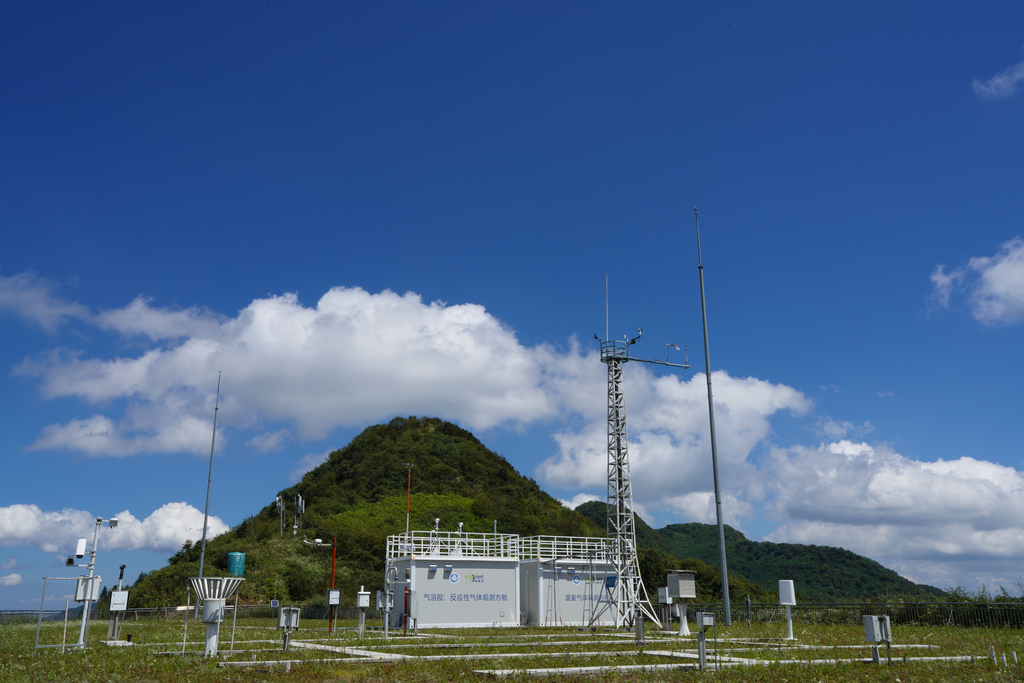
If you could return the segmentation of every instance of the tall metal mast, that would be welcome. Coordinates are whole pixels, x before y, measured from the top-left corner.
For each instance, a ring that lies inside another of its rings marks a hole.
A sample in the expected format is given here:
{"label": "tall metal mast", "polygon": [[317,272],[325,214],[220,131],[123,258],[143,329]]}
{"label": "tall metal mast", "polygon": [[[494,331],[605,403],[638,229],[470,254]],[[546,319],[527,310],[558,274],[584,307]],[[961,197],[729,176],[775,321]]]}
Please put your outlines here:
{"label": "tall metal mast", "polygon": [[702,260],[700,248],[699,223],[697,216],[697,209],[695,206],[695,221],[697,236],[700,288],[702,310],[708,396],[713,475],[718,533],[721,581],[723,599],[724,621],[726,626],[731,626],[731,614],[724,529],[718,465],[713,402],[710,358]]}
{"label": "tall metal mast", "polygon": [[208,484],[201,545],[201,551],[198,576],[203,578],[203,570],[207,537],[208,518],[210,491],[212,479],[212,468],[214,452],[216,430],[217,414],[219,407],[219,391],[222,373],[218,372],[218,381],[215,405],[215,412],[213,424],[213,433],[211,441],[211,452],[208,476]]}
{"label": "tall metal mast", "polygon": [[[622,364],[631,360],[628,349],[641,338],[642,328],[634,339],[618,341],[608,339],[608,311],[607,280],[606,276],[606,338],[602,339],[595,333],[594,338],[600,342],[601,359],[608,367],[607,496],[607,533],[610,543],[610,555],[616,570],[615,587],[609,587],[615,625],[632,626],[639,611],[660,628],[661,624],[651,604],[639,570],[628,453],[627,434],[623,387]],[[669,347],[680,350],[677,344],[666,343],[666,361],[659,361],[633,357],[633,361],[689,369],[688,361],[681,364],[669,363],[667,355]],[[601,615],[595,614],[592,621]]]}
{"label": "tall metal mast", "polygon": [[638,609],[660,627],[660,623],[650,603],[639,569],[635,532],[635,522],[628,456],[626,419],[622,381],[622,364],[629,360],[628,347],[639,339],[639,335],[630,341],[601,340],[601,359],[608,367],[607,495],[607,532],[612,545],[611,554],[616,574],[616,584],[612,591],[615,625],[632,626]]}

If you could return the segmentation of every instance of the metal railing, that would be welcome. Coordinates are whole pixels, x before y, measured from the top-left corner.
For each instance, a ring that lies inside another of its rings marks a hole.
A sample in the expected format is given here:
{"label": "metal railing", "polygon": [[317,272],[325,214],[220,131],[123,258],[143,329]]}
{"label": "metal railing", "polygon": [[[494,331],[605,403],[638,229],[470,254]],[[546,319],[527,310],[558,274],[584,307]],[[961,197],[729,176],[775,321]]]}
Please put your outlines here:
{"label": "metal railing", "polygon": [[[1024,628],[1024,603],[862,603],[805,603],[791,607],[793,622],[811,625],[839,625],[860,626],[864,616],[889,616],[892,625],[917,626],[954,626],[963,627]],[[734,625],[746,622],[750,624],[786,623],[786,607],[775,604],[754,603],[748,604],[731,602],[731,611]],[[697,611],[714,612],[720,621],[724,618],[722,604],[690,603],[687,608],[691,615]]]}
{"label": "metal railing", "polygon": [[388,536],[387,540],[386,559],[393,559],[412,555],[424,557],[451,557],[512,558],[518,557],[519,547],[518,535],[487,533],[427,531],[412,531],[412,532]]}
{"label": "metal railing", "polygon": [[[1024,603],[914,603],[910,604],[884,603],[874,604],[806,603],[791,607],[794,624],[862,626],[864,615],[889,616],[893,626],[908,626],[1008,628],[1024,628]],[[754,603],[748,605],[742,603],[732,603],[733,624],[785,624],[786,612],[784,607],[776,604]],[[186,610],[181,607],[131,608],[122,614],[125,621],[137,621],[149,619],[184,620]],[[35,623],[39,618],[39,610],[0,610],[0,627]],[[238,619],[253,618],[277,619],[277,608],[267,605],[238,605],[237,612]],[[327,620],[330,608],[323,605],[303,605],[300,612],[302,619]],[[723,618],[722,603],[690,603],[687,608],[691,619],[696,611],[714,612],[720,623]],[[336,606],[335,620],[358,620],[359,610],[355,605]],[[63,621],[65,614],[64,610],[43,610],[43,621]],[[368,609],[367,624],[382,617],[377,609]],[[80,607],[68,614],[69,621],[81,620]],[[101,619],[101,610],[97,605],[92,612],[91,619]],[[234,610],[233,605],[226,605],[229,616]]]}
{"label": "metal railing", "polygon": [[[132,608],[121,613],[123,622],[130,622],[155,619],[176,620],[184,620],[186,611],[189,611],[191,622],[194,605],[187,610],[184,606],[172,606],[152,608]],[[39,620],[40,614],[39,610],[0,610],[0,626],[23,624],[34,624]],[[267,605],[238,605],[237,614],[238,619],[261,618],[276,620],[278,608]],[[322,605],[300,605],[300,618],[315,620],[328,620],[330,607]],[[340,605],[335,608],[335,620],[358,620],[360,610],[354,605]],[[42,622],[64,621],[65,610],[44,610],[42,614]],[[80,621],[82,609],[80,605],[77,609],[68,612],[68,622]],[[106,618],[99,606],[94,606],[89,617],[93,620],[101,620]],[[366,609],[367,620],[381,619],[381,612],[375,609]],[[229,604],[224,608],[229,619],[235,611],[234,606]]]}
{"label": "metal railing", "polygon": [[520,546],[519,555],[521,559],[569,559],[583,561],[592,560],[605,562],[611,558],[612,547],[608,538],[594,537],[550,536],[533,536],[520,539]]}

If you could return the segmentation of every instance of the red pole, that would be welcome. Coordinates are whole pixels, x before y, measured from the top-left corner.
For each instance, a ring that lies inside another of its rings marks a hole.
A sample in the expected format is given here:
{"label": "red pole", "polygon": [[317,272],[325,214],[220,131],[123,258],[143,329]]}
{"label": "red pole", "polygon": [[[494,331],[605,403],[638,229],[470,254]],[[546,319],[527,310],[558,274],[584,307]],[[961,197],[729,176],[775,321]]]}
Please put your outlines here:
{"label": "red pole", "polygon": [[[335,586],[336,551],[337,540],[334,536],[334,543],[332,563],[332,574],[331,589],[333,590]],[[331,606],[329,622],[329,635],[332,633],[334,609],[336,607],[332,604]]]}

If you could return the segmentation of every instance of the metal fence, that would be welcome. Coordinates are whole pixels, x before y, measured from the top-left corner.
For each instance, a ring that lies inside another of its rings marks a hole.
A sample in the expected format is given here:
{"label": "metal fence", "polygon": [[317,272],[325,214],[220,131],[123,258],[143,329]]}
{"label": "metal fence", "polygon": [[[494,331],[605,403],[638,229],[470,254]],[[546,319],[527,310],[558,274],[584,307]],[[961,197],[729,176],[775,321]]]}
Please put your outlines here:
{"label": "metal fence", "polygon": [[[128,610],[122,613],[122,621],[136,621],[147,619],[184,620],[188,610],[190,621],[194,616],[195,604],[187,610],[182,607],[137,608]],[[0,626],[20,624],[36,624],[40,618],[40,610],[0,610]],[[267,605],[238,605],[237,614],[238,619],[253,618],[277,619],[278,608]],[[328,620],[330,610],[329,606],[313,605],[301,605],[300,610],[300,618],[310,620]],[[360,610],[354,605],[340,605],[335,608],[334,620],[358,620]],[[42,621],[63,621],[65,617],[65,610],[42,610]],[[366,624],[372,624],[382,619],[382,613],[376,609],[366,609]],[[108,616],[99,605],[94,604],[91,609],[90,620],[101,620]],[[79,606],[67,612],[68,621],[76,621],[81,619],[83,608]],[[234,606],[229,604],[225,607],[228,620],[234,611]]]}
{"label": "metal fence", "polygon": [[[1024,605],[1017,603],[917,603],[913,604],[893,603],[844,604],[834,603],[808,603],[791,606],[793,622],[811,625],[862,625],[864,616],[889,616],[892,625],[900,625],[1019,628],[1024,626]],[[746,603],[731,603],[731,614],[734,624],[745,623],[751,624],[786,623],[786,607],[775,604]],[[691,615],[697,611],[714,612],[720,623],[724,618],[722,603],[714,604],[690,604],[687,609]]]}
{"label": "metal fence", "polygon": [[[807,603],[791,607],[794,623],[812,625],[836,625],[861,626],[865,615],[889,616],[892,625],[1011,628],[1024,628],[1024,603],[993,603],[981,604],[965,603],[869,604]],[[731,604],[731,614],[734,625],[752,624],[786,623],[786,608],[775,604]],[[184,620],[186,610],[178,607],[130,609],[123,614],[124,621],[148,619]],[[0,627],[26,623],[35,624],[40,616],[39,610],[0,610]],[[238,605],[237,618],[277,619],[277,608],[267,605]],[[301,619],[327,621],[330,607],[320,605],[301,605]],[[690,619],[696,611],[714,612],[720,624],[724,618],[722,604],[688,604]],[[353,605],[343,605],[336,608],[334,618],[336,620],[358,620],[359,609]],[[65,610],[43,610],[43,621],[63,621]],[[383,617],[378,609],[366,609],[366,624],[374,624]],[[93,605],[91,619],[102,619],[103,613],[99,606]],[[81,606],[68,613],[69,620],[81,619]],[[226,610],[229,618],[234,608],[229,604]]]}

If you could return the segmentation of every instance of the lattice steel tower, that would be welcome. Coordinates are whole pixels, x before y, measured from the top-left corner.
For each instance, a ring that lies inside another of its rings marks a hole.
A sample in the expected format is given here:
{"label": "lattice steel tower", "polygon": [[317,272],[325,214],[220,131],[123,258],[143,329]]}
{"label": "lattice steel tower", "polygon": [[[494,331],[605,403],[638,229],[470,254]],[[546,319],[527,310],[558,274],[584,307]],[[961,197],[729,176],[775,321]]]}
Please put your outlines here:
{"label": "lattice steel tower", "polygon": [[601,361],[608,365],[607,495],[607,531],[611,548],[610,554],[616,570],[616,586],[609,588],[615,625],[633,625],[638,609],[660,628],[661,624],[651,605],[639,570],[627,443],[627,434],[622,377],[622,364],[629,361],[628,348],[640,338],[639,332],[636,338],[626,341],[602,340],[596,335],[601,347]]}

